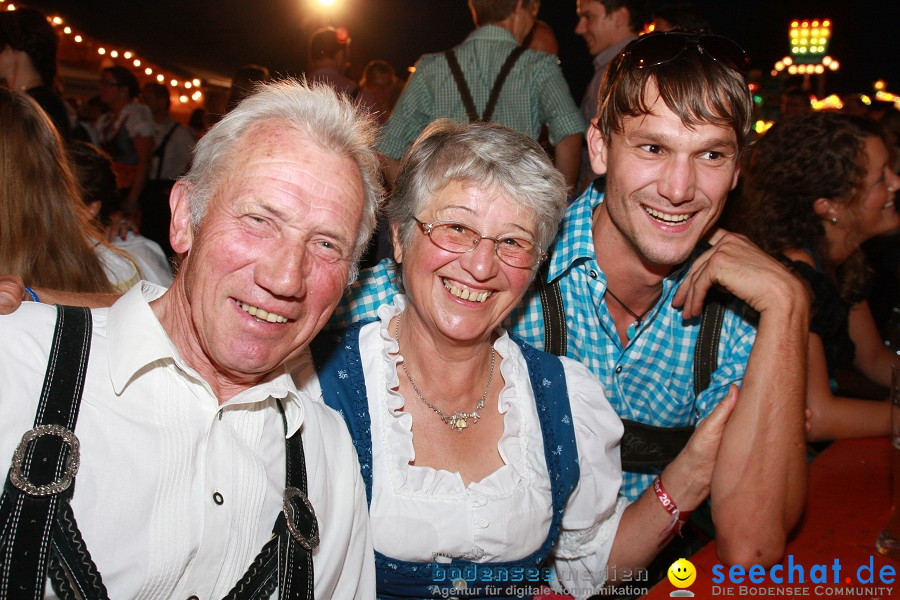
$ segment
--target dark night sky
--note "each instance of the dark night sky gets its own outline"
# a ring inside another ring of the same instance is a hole
[[[162,66],[179,64],[199,67],[226,75],[242,64],[255,61],[285,75],[302,73],[307,34],[325,21],[313,0],[26,0],[28,4],[65,17],[74,26],[106,42],[130,48]],[[841,71],[829,75],[827,92],[871,91],[872,82],[879,78],[888,80],[890,90],[900,94],[900,46],[897,42],[900,4],[897,0],[848,2],[797,0],[767,1],[695,0],[709,18],[714,32],[729,36],[745,47],[756,65],[768,72],[776,60],[788,53],[788,25],[792,18],[831,18],[834,23],[830,54],[841,62]],[[339,0],[329,23],[349,27],[353,40],[354,69],[359,69],[370,58],[386,58],[401,72],[422,53],[442,50],[462,40],[472,26],[466,0]],[[540,16],[553,26],[560,40],[562,66],[577,100],[592,71],[584,42],[575,34],[575,0],[543,0]]]

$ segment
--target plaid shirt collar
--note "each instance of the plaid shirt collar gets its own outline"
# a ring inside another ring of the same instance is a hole
[[[584,261],[596,261],[596,254],[593,241],[592,220],[594,209],[604,201],[604,193],[598,191],[592,183],[580,197],[575,200],[568,208],[561,224],[559,233],[550,247],[550,261],[547,282],[552,282],[560,277],[578,263]],[[687,274],[690,265],[702,249],[697,247],[686,262],[672,270],[663,280],[663,295],[668,296],[672,290]],[[605,284],[605,277],[598,265],[597,267]]]

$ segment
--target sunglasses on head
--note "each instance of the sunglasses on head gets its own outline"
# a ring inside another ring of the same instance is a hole
[[[727,38],[711,34],[701,34],[678,31],[667,31],[647,34],[630,43],[622,53],[637,68],[650,68],[670,62],[680,57],[685,51],[694,50],[731,69],[744,76],[748,70],[750,59],[741,47]]]

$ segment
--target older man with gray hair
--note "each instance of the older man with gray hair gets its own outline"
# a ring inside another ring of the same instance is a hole
[[[48,577],[59,597],[116,598],[371,598],[374,594],[373,554],[357,458],[340,416],[299,392],[283,364],[304,351],[339,301],[374,225],[380,189],[370,121],[327,87],[287,81],[265,86],[230,113],[199,142],[192,170],[172,191],[172,246],[185,260],[169,291],[147,284],[134,288],[108,309],[62,309],[32,302],[0,321],[7,340],[0,363],[0,456],[13,459],[0,510],[0,597],[43,598]]]

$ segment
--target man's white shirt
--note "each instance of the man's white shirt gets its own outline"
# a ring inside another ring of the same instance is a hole
[[[313,554],[316,598],[374,598],[374,564],[365,495],[356,455],[342,419],[333,410],[301,394],[284,368],[220,406],[208,385],[182,360],[148,304],[165,290],[145,282],[133,288],[109,309],[94,309],[92,343],[84,394],[75,432],[81,443],[81,466],[76,479],[72,508],[88,549],[112,598],[221,598],[232,588],[267,541],[281,507],[285,481],[285,436],[300,430],[304,445],[310,500],[316,512],[322,542]],[[55,307],[25,302],[14,314],[0,317],[0,331],[5,342],[0,353],[0,460],[7,469],[21,436],[33,426],[56,318]],[[47,597],[54,597],[48,581]]]

